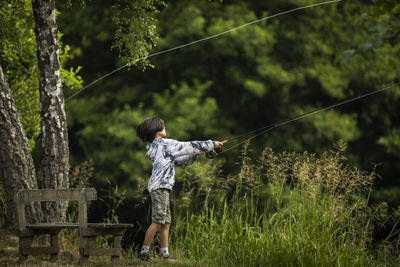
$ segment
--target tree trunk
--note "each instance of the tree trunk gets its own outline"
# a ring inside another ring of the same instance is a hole
[[[68,174],[69,172],[69,153],[66,117],[64,109],[64,100],[60,72],[59,47],[57,38],[58,32],[58,27],[56,23],[55,6],[55,0],[32,0],[35,23],[35,31],[37,46],[37,54],[39,73],[39,85],[41,109],[42,157],[40,172],[42,188],[68,188],[69,184]],[[45,221],[61,221],[65,220],[66,203],[45,203],[44,208]]]
[[[7,83],[3,72],[0,65],[0,181],[3,186],[5,196],[5,200],[7,208],[6,228],[14,231],[17,224],[16,217],[16,206],[14,201],[14,197],[19,189],[33,189],[38,188],[33,161],[21,122],[18,115],[14,100]],[[29,223],[39,222],[41,217],[41,208],[39,202],[28,203],[26,210],[27,219]]]

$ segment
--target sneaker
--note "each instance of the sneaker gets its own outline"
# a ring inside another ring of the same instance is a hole
[[[162,258],[165,259],[169,259],[170,255],[169,257],[169,254],[162,254]]]
[[[141,261],[151,262],[151,259],[148,253],[141,253],[140,252],[139,257]]]

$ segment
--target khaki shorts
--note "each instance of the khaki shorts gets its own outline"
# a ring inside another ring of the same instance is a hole
[[[170,202],[169,199],[170,190],[162,188],[154,190],[150,193],[152,202],[152,221],[153,223],[164,224],[170,224],[171,222]]]

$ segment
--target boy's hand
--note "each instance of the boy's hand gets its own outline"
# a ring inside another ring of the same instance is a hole
[[[226,140],[221,142],[219,141],[215,141],[215,148],[219,148],[223,146],[227,141],[228,140]]]

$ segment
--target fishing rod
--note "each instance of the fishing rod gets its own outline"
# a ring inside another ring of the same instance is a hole
[[[224,139],[228,142],[258,132],[260,132],[231,147],[225,150],[218,153],[214,150],[206,154],[206,157],[211,159],[216,157],[236,147],[241,145],[246,142],[274,129],[280,126],[308,117],[321,112],[341,106],[346,104],[352,102],[362,99],[386,90],[400,85],[400,82],[394,84],[372,91],[359,96],[344,100],[334,104],[302,114],[298,116],[287,119],[276,123],[270,124],[265,126],[242,134],[226,139]]]

